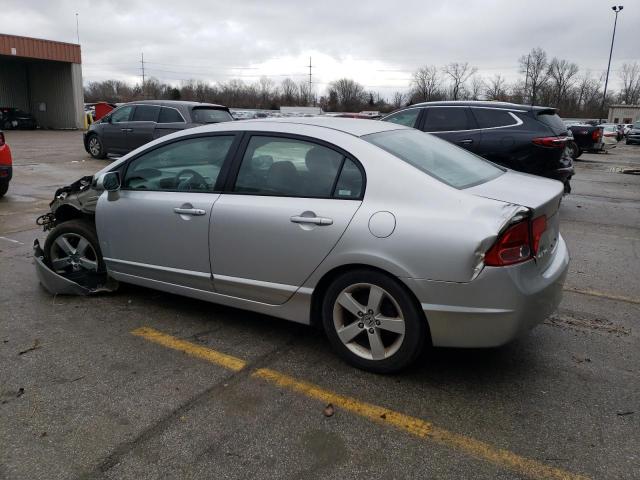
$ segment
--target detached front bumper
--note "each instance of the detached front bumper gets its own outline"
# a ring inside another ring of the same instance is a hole
[[[429,325],[434,346],[476,348],[501,346],[525,333],[544,320],[557,309],[562,297],[562,289],[568,270],[569,254],[564,240],[560,237],[552,262],[541,273],[534,260],[509,267],[485,267],[477,279],[467,283],[442,282],[413,279],[403,279],[420,301]]]
[[[33,246],[34,252],[36,271],[38,278],[40,282],[48,292],[54,295],[89,295],[99,293],[114,292],[118,287],[118,282],[110,277],[106,276],[105,281],[90,288],[82,285],[51,270],[45,263],[44,258],[44,254],[38,240],[36,239]]]

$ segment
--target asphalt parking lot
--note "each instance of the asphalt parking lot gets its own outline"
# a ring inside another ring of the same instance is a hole
[[[6,132],[14,157],[14,177],[8,194],[0,202],[0,479],[295,478],[370,478],[507,479],[640,478],[640,177],[622,171],[640,168],[640,147],[621,144],[609,154],[584,154],[577,163],[572,192],[561,206],[562,230],[573,257],[560,310],[529,335],[500,349],[482,350],[434,349],[423,356],[416,366],[399,375],[383,376],[357,371],[338,360],[320,331],[276,319],[127,285],[114,294],[91,297],[52,297],[37,284],[31,249],[33,238],[45,239],[34,218],[46,211],[54,190],[102,167],[107,161],[93,160],[83,151],[80,132],[65,131]]]

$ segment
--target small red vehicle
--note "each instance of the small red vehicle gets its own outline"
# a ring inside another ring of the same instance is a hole
[[[9,184],[12,177],[12,157],[10,148],[6,143],[4,133],[0,130],[0,197],[4,196],[8,190]]]

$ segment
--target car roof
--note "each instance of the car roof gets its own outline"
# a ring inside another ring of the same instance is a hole
[[[134,101],[126,103],[130,105],[143,104],[150,104],[164,106],[174,106],[205,107],[213,107],[222,108],[226,109],[227,107],[223,105],[217,104],[208,103],[192,101],[170,100],[140,100],[138,101]]]
[[[429,106],[472,106],[479,107],[498,108],[530,111],[534,109],[546,109],[549,107],[545,107],[526,105],[505,102],[491,101],[435,101],[431,102],[425,102],[414,104],[406,108]]]
[[[389,122],[385,122],[376,120],[343,118],[331,117],[317,116],[315,117],[294,117],[272,118],[253,120],[241,120],[233,122],[234,125],[243,125],[244,127],[238,127],[247,130],[258,129],[260,125],[267,123],[310,125],[335,130],[359,137],[365,135],[387,131],[405,129],[410,129],[409,127]],[[218,125],[224,125],[219,123]]]

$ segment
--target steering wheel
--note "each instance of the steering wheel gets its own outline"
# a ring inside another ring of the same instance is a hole
[[[177,174],[175,178],[176,185],[178,190],[208,190],[208,185],[205,179],[202,175],[195,171],[191,169],[184,169]],[[181,178],[186,175],[189,175],[185,178]]]

